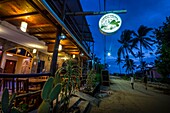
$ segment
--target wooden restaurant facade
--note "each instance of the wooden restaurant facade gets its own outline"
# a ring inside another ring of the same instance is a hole
[[[79,0],[17,0],[1,0],[0,3],[0,66],[3,73],[24,74],[28,74],[39,73],[43,71],[48,72],[54,74],[57,68],[62,66],[63,62],[68,59],[72,59],[77,62],[80,67],[87,69],[89,65],[87,61],[92,59],[91,53],[92,53],[91,49],[94,42],[89,28],[85,16],[68,15],[67,13],[74,12],[83,12],[81,5]]]
[[[40,104],[42,99],[40,95],[43,85],[47,79],[43,76],[53,76],[58,68],[62,66],[67,59],[71,59],[75,62],[81,67],[82,71],[81,75],[89,69],[89,60],[92,60],[92,50],[94,43],[90,30],[85,17],[83,16],[77,16],[76,12],[83,12],[81,5],[79,0],[1,0],[0,3],[0,101],[2,96],[2,92],[6,86],[10,93],[16,93],[17,95],[15,103],[15,106],[19,106],[19,103],[27,103],[29,106],[29,111],[37,108]],[[68,15],[70,12],[76,15]],[[22,93],[23,95],[19,95]]]

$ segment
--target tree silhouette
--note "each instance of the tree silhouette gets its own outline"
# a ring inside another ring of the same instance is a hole
[[[166,22],[163,23],[163,25],[156,29],[155,29],[154,33],[157,40],[156,40],[158,45],[157,52],[156,52],[158,56],[155,62],[155,64],[158,70],[158,72],[166,78],[170,73],[170,16],[168,17],[166,17]]]
[[[120,64],[124,61],[119,57],[117,57],[116,61],[119,66],[119,69],[121,75],[121,65]]]
[[[133,60],[126,57],[125,61],[125,65],[124,63],[123,68],[127,67],[126,68],[126,72],[130,73],[128,72],[130,71],[133,75],[133,71],[134,71],[136,66]]]
[[[142,66],[142,65],[143,59],[143,46],[145,49],[149,49],[152,50],[151,46],[153,45],[154,40],[152,40],[150,36],[147,36],[148,34],[152,29],[153,28],[149,28],[143,25],[141,25],[138,30],[137,33],[133,32],[134,38],[132,40],[133,42],[132,47],[139,46],[138,49],[139,47],[139,55],[138,53],[140,60],[140,65]],[[143,73],[143,66],[142,68],[141,66],[141,70]]]
[[[132,35],[133,31],[129,30],[124,30],[121,35],[120,40],[117,41],[121,44],[121,45],[119,49],[118,50],[118,54],[117,52],[118,57],[121,57],[122,54],[123,58],[128,57],[129,59],[129,53],[131,53],[134,57],[135,55],[132,50]]]
[[[133,55],[134,56],[135,56],[134,52],[132,50],[132,35],[133,31],[129,30],[124,30],[121,35],[120,40],[117,41],[121,44],[121,45],[119,49],[118,50],[118,54],[117,52],[118,58],[118,59],[122,57],[124,58],[125,64],[127,64],[127,62],[125,61],[130,61],[129,58],[129,53]],[[128,64],[132,64],[130,62]],[[135,45],[134,46],[135,48]]]

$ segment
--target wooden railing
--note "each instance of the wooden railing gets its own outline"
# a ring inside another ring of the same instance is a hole
[[[0,73],[0,92],[2,87],[4,89],[6,87],[8,88],[6,89],[12,90],[12,94],[13,93],[16,91],[18,91],[18,89],[21,85],[21,84],[25,85],[24,87],[26,88],[27,86],[28,88],[29,82],[30,84],[29,79],[34,78],[36,78],[38,81],[38,77],[39,78],[41,78],[45,76],[51,76],[51,74],[49,73],[43,73],[39,74],[41,73],[35,74],[12,74]],[[32,80],[35,82],[36,83],[36,80]],[[42,84],[42,79],[41,82]],[[37,84],[38,82],[37,80]]]
[[[24,78],[35,77],[48,76],[52,76],[51,73],[44,73],[30,74],[12,74],[4,73],[0,73],[0,78]]]
[[[15,107],[20,108],[24,105],[23,104],[27,106],[27,110],[31,111],[31,110],[35,109],[39,106],[42,101],[41,96],[41,90],[43,86],[43,84],[41,83],[45,83],[45,80],[42,82],[38,82],[39,79],[44,79],[52,75],[49,73],[27,74],[12,74],[0,73],[0,92],[1,90],[2,92],[5,87],[9,90],[10,95],[14,93],[18,94],[17,95],[14,103]],[[29,90],[30,86],[34,85],[39,85],[39,84],[36,84],[37,83],[35,82],[40,83],[40,85],[40,88],[35,90]],[[36,83],[34,84],[32,83]],[[1,94],[0,96],[2,96]],[[32,81],[29,81],[30,80]],[[2,90],[1,89],[2,87]]]

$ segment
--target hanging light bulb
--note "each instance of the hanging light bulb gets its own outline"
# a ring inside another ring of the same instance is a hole
[[[37,51],[37,49],[33,49],[33,50],[34,55]]]
[[[111,54],[112,53],[108,52],[108,56],[111,56]]]
[[[75,54],[74,53],[72,57],[75,58]]]
[[[62,45],[60,43],[58,49],[60,52],[62,49]]]
[[[28,23],[24,22],[21,22],[21,24],[20,29],[24,32],[26,32]]]
[[[84,56],[84,53],[81,53],[80,56]]]
[[[18,48],[17,51],[17,53],[20,53],[21,51],[22,50]]]
[[[63,33],[62,32],[60,38],[63,39],[67,38],[65,37],[67,36]]]

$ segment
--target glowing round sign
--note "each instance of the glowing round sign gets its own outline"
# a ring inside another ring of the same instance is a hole
[[[116,14],[112,13],[107,13],[109,14],[106,14],[100,18],[99,23],[99,28],[101,32],[101,33],[106,34],[111,34],[118,30],[120,27],[122,23],[122,21],[120,17]]]

